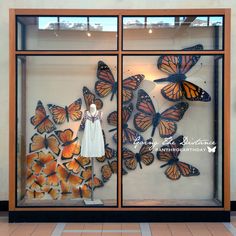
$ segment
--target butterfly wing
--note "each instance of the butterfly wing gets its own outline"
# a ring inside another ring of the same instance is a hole
[[[169,179],[174,180],[178,180],[181,176],[181,172],[180,174],[179,168],[178,168],[176,163],[175,163],[173,164],[172,164],[166,169],[165,174]]]
[[[130,102],[132,100],[133,96],[133,91],[137,90],[138,86],[139,87],[145,76],[141,74],[138,74],[133,76],[126,78],[128,79],[123,80],[123,102],[124,104]]]
[[[101,109],[103,106],[103,101],[102,103],[101,99],[96,98],[94,94],[86,87],[84,85],[83,90],[83,94],[86,106],[86,109],[89,110],[90,105],[94,103],[96,104],[96,106],[97,110]]]
[[[139,155],[140,153],[142,163],[146,164],[144,165],[149,165],[153,163],[154,159],[154,156],[152,152],[153,148],[153,142],[152,138],[151,138],[147,140],[145,144],[143,144],[139,152]]]
[[[195,167],[191,165],[184,162],[178,161],[177,164],[176,164],[178,168],[180,173],[182,173],[180,174],[186,177],[195,176],[201,175],[200,174],[199,170]]]
[[[134,121],[133,119],[135,129],[139,131],[139,132],[143,132],[147,130],[152,124],[153,120],[153,116],[151,115],[140,112],[139,112],[134,115]]]
[[[44,148],[45,146],[45,142],[44,144],[45,137],[42,136],[36,133],[37,134],[34,134],[31,138],[32,143],[30,143],[29,150],[29,152],[32,152],[37,151]]]
[[[34,163],[34,160],[38,158],[38,153],[36,152],[37,153],[28,154],[26,158],[27,160],[27,168],[31,168],[33,163]]]
[[[136,141],[140,141],[139,142],[144,140],[142,136],[134,130],[129,128],[125,128],[123,131],[123,135],[126,137],[121,141],[123,141],[123,145],[124,144],[128,142],[131,144],[132,144]]]
[[[48,146],[53,153],[58,156],[60,154],[60,150],[59,146],[60,144],[57,138],[53,133],[52,135],[50,135],[47,139]]]
[[[110,178],[112,175],[112,171],[109,164],[106,164],[101,167],[102,178],[104,182],[107,182]]]
[[[102,180],[95,176],[94,175],[93,182],[91,177],[86,183],[87,183],[87,184],[90,188],[91,190],[93,186],[93,189],[101,187],[105,186],[104,185],[102,181]]]
[[[200,101],[207,102],[211,101],[211,98],[209,94],[204,90],[198,86],[188,81],[182,81],[182,85],[184,92],[185,98],[191,101]]]
[[[162,88],[161,91],[162,96],[168,100],[169,101],[174,101],[172,102],[179,101],[183,98],[184,93],[182,85],[182,81],[177,81],[179,82],[171,82]]]
[[[159,133],[161,138],[165,138],[170,137],[176,133],[177,127],[176,123],[175,122],[161,119],[158,125],[158,127]]]
[[[122,158],[123,156],[124,163],[126,167],[127,168],[131,170],[132,170],[136,169],[137,165],[137,162],[135,157],[135,153],[134,153],[130,150],[126,148],[124,148],[122,152]]]
[[[59,180],[56,172],[57,166],[57,161],[55,161],[57,160],[53,161],[47,164],[45,168],[43,169],[43,173],[45,174],[47,178],[47,182],[49,185],[53,185],[55,186],[59,184]]]
[[[57,124],[63,124],[65,121],[67,116],[65,108],[62,107],[57,105],[49,104],[48,103],[48,108],[50,112],[52,115],[53,121]]]
[[[78,99],[71,104],[69,105],[68,109],[68,113],[71,120],[76,121],[80,120],[82,118],[82,114],[81,107],[82,101],[80,98]]]
[[[132,113],[134,108],[132,103],[131,102],[128,106],[124,106],[122,109],[122,118],[125,125],[128,121]]]
[[[103,61],[99,61],[98,64],[97,72],[97,76],[100,81],[97,81],[95,84],[95,91],[98,96],[103,97],[104,97],[111,93],[112,90],[115,83],[115,80],[113,75],[110,69]]]
[[[113,126],[117,126],[117,111],[114,111],[112,112],[108,115],[107,120],[108,124],[112,125]]]

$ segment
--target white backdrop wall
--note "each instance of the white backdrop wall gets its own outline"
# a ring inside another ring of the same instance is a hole
[[[235,65],[236,61],[236,47],[235,43],[236,37],[236,1],[229,1],[217,0],[213,1],[207,0],[200,0],[196,1],[190,0],[141,0],[137,1],[131,0],[99,0],[101,1],[93,0],[88,1],[64,0],[59,1],[57,0],[40,0],[42,1],[34,0],[29,1],[27,0],[0,0],[0,11],[1,15],[0,26],[1,37],[0,44],[0,70],[1,74],[0,81],[0,148],[0,171],[1,175],[0,182],[0,200],[8,200],[8,169],[9,131],[8,133],[9,127],[9,74],[8,70],[9,62],[9,52],[8,48],[9,42],[9,8],[53,8],[98,9],[127,9],[129,5],[129,9],[157,9],[200,8],[232,8],[231,40],[231,67],[232,65],[231,74],[231,91],[233,95],[236,88],[236,81],[234,78],[236,75],[236,69]],[[233,121],[236,119],[236,97],[232,96],[231,103],[231,199],[236,201],[236,150],[234,147],[236,144],[236,122]]]

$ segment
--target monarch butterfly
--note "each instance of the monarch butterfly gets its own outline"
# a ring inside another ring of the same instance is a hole
[[[44,152],[40,151],[38,154],[38,158],[34,160],[34,162],[32,166],[32,171],[33,169],[34,174],[38,175],[41,171],[46,165],[48,163],[55,159],[52,154],[53,153],[49,152],[46,155]]]
[[[27,168],[31,168],[34,162],[34,160],[38,158],[38,152],[30,154],[29,153],[26,157],[27,161]]]
[[[64,181],[60,181],[61,193],[61,198],[62,200],[64,199],[68,199],[66,198],[71,197],[72,192],[71,189],[71,185]]]
[[[91,177],[85,181],[86,183],[90,188],[90,189],[94,188],[93,189],[101,187],[105,186],[104,185],[102,181],[102,180],[95,176],[94,175],[93,180],[92,182],[92,177]]]
[[[136,169],[137,165],[138,163],[139,165],[139,166],[142,170],[142,163],[146,164],[144,165],[149,165],[153,163],[154,159],[154,156],[152,152],[153,148],[152,143],[152,139],[148,139],[145,144],[143,144],[139,152],[137,153],[135,153],[126,148],[124,148],[122,154],[125,166],[129,169],[132,170]]]
[[[33,126],[35,126],[34,128],[41,134],[45,133],[43,132],[49,133],[56,129],[55,125],[53,123],[49,118],[49,115],[46,115],[46,112],[44,107],[41,101],[38,101],[37,106],[35,111],[35,115],[30,118],[30,121]]]
[[[74,158],[73,160],[68,162],[64,164],[68,170],[69,170],[76,174],[80,172],[80,170],[86,168],[84,167],[90,164],[90,159],[86,157],[79,156],[79,157]]]
[[[122,114],[123,122],[122,127],[123,125],[122,138],[123,144],[129,143],[133,144],[135,140],[143,141],[143,137],[135,131],[134,130],[129,128],[127,123],[132,113],[133,109],[133,104],[131,103],[127,106],[125,106],[121,109],[123,110]],[[107,120],[109,124],[113,126],[117,126],[117,111],[114,111],[108,115]],[[117,141],[117,132],[115,132],[115,134],[113,135],[113,139],[116,143]],[[113,129],[109,130],[109,132],[116,130],[118,128]]]
[[[153,81],[157,83],[162,82],[168,82],[169,84],[163,87],[161,91],[163,97],[170,101],[180,101],[184,97],[189,100],[194,101],[198,101],[207,102],[211,101],[211,97],[206,91],[194,84],[186,80],[186,73],[197,63],[201,56],[199,55],[165,55],[159,57],[157,64],[158,69],[159,69],[163,72],[168,74],[169,77],[155,80]],[[195,46],[184,49],[185,50],[203,50],[203,46],[200,44],[195,45]]]
[[[135,114],[134,119],[134,125],[137,130],[141,132],[142,132],[146,131],[151,125],[152,127],[151,137],[153,137],[156,129],[158,126],[160,137],[163,138],[170,137],[176,133],[177,127],[176,122],[182,119],[185,113],[189,106],[188,103],[184,102],[180,102],[161,113],[157,112],[156,111],[153,104],[151,99],[147,93],[143,90],[141,88],[138,92],[138,97],[136,107],[139,112]]]
[[[80,186],[77,188],[73,187],[75,188],[72,188],[72,193],[73,197],[78,198],[90,198],[91,194],[91,190],[87,184],[83,184],[85,185]]]
[[[73,121],[77,121],[81,119],[82,115],[81,107],[82,101],[80,98],[78,99],[68,106],[65,106],[64,108],[60,106],[52,104],[48,104],[48,108],[52,115],[53,121],[57,124],[63,124],[66,120],[68,123],[70,118]]]
[[[107,160],[107,164],[103,165],[101,168],[102,178],[104,182],[107,182],[110,178],[113,175],[111,174],[117,173],[117,160],[113,160],[112,162],[108,161]]]
[[[38,175],[40,176],[36,176],[31,186],[30,185],[30,189],[34,190],[39,191],[46,185],[46,178],[42,175]]]
[[[62,152],[61,157],[62,160],[71,159],[74,155],[78,155],[80,152],[80,145],[76,142],[78,138],[79,137],[75,137],[73,140],[73,131],[70,129],[66,129],[63,131],[55,131],[55,133],[59,138],[62,143],[63,148]]]
[[[95,84],[95,90],[97,95],[101,97],[104,97],[112,93],[110,101],[111,100],[112,100],[114,96],[115,93],[117,93],[117,84],[111,71],[107,64],[106,65],[103,61],[99,61],[98,64],[97,72],[97,76],[99,80]],[[135,91],[140,85],[144,78],[144,75],[140,74],[138,74],[129,77],[123,80],[123,90],[122,88],[123,94],[123,104],[128,103],[132,100],[133,96],[133,91]]]
[[[43,170],[43,173],[46,175],[47,179],[47,183],[50,185],[54,185],[54,186],[59,184],[59,181],[56,170],[57,168],[57,161],[55,161],[57,160],[53,161],[47,164]]]
[[[180,150],[183,146],[183,136],[178,136],[176,139],[171,142],[171,144],[161,147],[159,151],[157,151],[157,156],[158,160],[166,162],[166,163],[160,166],[162,168],[166,166],[168,166],[169,167],[165,170],[165,174],[169,179],[174,180],[178,180],[181,176],[187,177],[192,176],[196,176],[200,175],[200,174],[199,170],[195,167],[191,165],[184,162],[179,161],[178,155],[179,157],[180,151]]]
[[[88,88],[84,86],[83,89],[83,94],[86,106],[86,109],[89,110],[90,106],[90,105],[94,103],[96,106],[97,110],[98,110],[102,109],[103,105],[103,103],[101,99],[95,97],[95,96]]]
[[[32,143],[30,143],[29,148],[29,152],[32,152],[40,150],[44,148],[47,149],[49,148],[54,154],[58,156],[60,154],[60,150],[59,145],[60,144],[57,138],[54,134],[52,134],[48,137],[45,135],[44,137],[36,133],[36,134],[33,135],[31,139]]]
[[[51,195],[50,196],[53,200],[57,200],[59,197],[59,190],[55,188],[53,188],[49,186],[48,186],[43,189],[45,193],[49,194],[47,195]]]
[[[65,181],[63,182],[69,183],[76,186],[77,185],[81,184],[83,181],[83,179],[75,175],[71,172],[65,168],[60,164],[58,164],[57,168],[57,172],[59,176],[60,180]]]

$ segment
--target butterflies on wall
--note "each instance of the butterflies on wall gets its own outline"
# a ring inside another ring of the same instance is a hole
[[[135,153],[130,150],[126,148],[123,148],[122,155],[124,163],[126,167],[127,168],[131,170],[135,170],[138,164],[141,169],[142,169],[142,163],[148,166],[152,164],[154,160],[154,156],[152,152],[153,148],[152,139],[148,139],[142,146],[139,152],[137,153]]]
[[[207,102],[211,101],[210,95],[204,90],[198,86],[186,80],[187,79],[186,74],[193,66],[197,63],[201,56],[199,55],[164,55],[159,57],[157,64],[158,69],[167,74],[168,74],[168,77],[159,79],[153,81],[157,83],[161,82],[165,82],[169,83],[161,89],[163,97],[170,101],[180,101],[184,97],[191,101],[198,101]],[[199,44],[189,48],[186,48],[189,50],[203,50],[203,46]]]
[[[124,106],[122,109],[122,132],[122,140],[123,144],[129,143],[133,144],[135,140],[143,141],[143,137],[134,130],[129,128],[127,124],[131,116],[133,109],[133,105],[131,102],[128,106]],[[109,114],[107,118],[108,124],[112,125],[113,126],[117,126],[117,111],[113,111],[113,112]],[[117,130],[113,136],[113,140],[116,142],[117,142]],[[115,129],[111,129],[109,132],[116,130],[118,129],[116,127]]]
[[[33,128],[38,130],[37,131],[41,134],[45,133],[43,132],[49,133],[55,130],[56,128],[52,121],[49,119],[49,115],[47,115],[44,107],[41,101],[38,101],[37,106],[35,111],[35,115],[30,118],[30,120],[31,124],[35,127]]]
[[[82,118],[82,114],[81,107],[82,101],[80,98],[78,99],[68,106],[63,107],[56,105],[52,104],[48,104],[48,108],[52,116],[54,122],[59,125],[64,123],[65,121],[69,122],[70,118],[73,121],[77,121],[81,119]]]
[[[103,61],[99,61],[98,63],[97,72],[97,78],[99,79],[95,84],[95,90],[96,94],[100,97],[105,97],[111,94],[111,96],[110,100],[112,101],[114,96],[117,92],[117,81],[115,81],[112,71],[110,69],[107,64],[106,65]]]
[[[117,173],[117,160],[112,160],[114,161],[109,162],[111,161],[107,161],[107,164],[103,165],[101,168],[102,178],[104,182],[106,182],[111,178],[112,174]]]
[[[162,168],[167,166],[167,169],[165,170],[165,174],[169,179],[174,180],[178,180],[181,176],[181,175],[185,177],[196,176],[200,175],[200,174],[199,170],[195,167],[191,165],[184,162],[179,161],[178,157],[180,153],[180,150],[183,146],[183,136],[179,136],[170,143],[172,144],[166,145],[161,147],[159,151],[157,151],[157,159],[166,163],[160,166]]]
[[[47,149],[49,148],[54,154],[58,156],[60,154],[60,150],[59,145],[60,144],[57,138],[54,134],[51,134],[48,138],[45,134],[45,136],[40,135],[36,133],[36,134],[33,135],[31,139],[32,143],[30,143],[29,148],[29,152],[33,152],[38,151],[44,148]]]
[[[64,163],[65,167],[70,171],[71,171],[76,174],[77,174],[83,169],[90,164],[90,159],[86,157],[79,156],[70,161],[66,163]]]
[[[90,105],[93,104],[95,104],[97,109],[98,110],[102,109],[103,105],[103,103],[101,99],[97,98],[96,98],[95,94],[92,93],[88,88],[84,86],[83,88],[83,92],[84,100],[86,105],[86,109],[88,110],[90,109]]]
[[[63,146],[61,157],[62,160],[71,159],[74,155],[78,155],[80,152],[80,146],[77,142],[78,137],[75,137],[73,140],[73,131],[70,129],[66,129],[63,131],[55,131],[55,133],[58,137],[59,139],[62,143],[62,148]]]
[[[176,122],[181,120],[182,118],[189,106],[188,103],[184,102],[180,102],[170,107],[163,112],[162,113],[156,112],[154,106],[150,97],[144,90],[140,89],[138,92],[138,97],[136,107],[138,111],[139,112],[135,114],[134,119],[134,125],[137,130],[141,132],[145,132],[148,128],[152,127],[151,137],[153,137],[156,129],[157,127],[161,138],[166,138],[171,136],[175,134],[177,129],[177,125]]]
[[[76,186],[81,184],[83,181],[83,179],[76,175],[72,172],[68,170],[60,164],[58,164],[57,168],[57,172],[60,179],[60,180],[72,185]]]

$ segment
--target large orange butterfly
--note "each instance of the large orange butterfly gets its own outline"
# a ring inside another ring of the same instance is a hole
[[[160,148],[156,155],[157,155],[158,160],[166,162],[167,163],[160,166],[162,168],[166,166],[168,166],[168,167],[165,172],[165,174],[169,179],[174,180],[178,180],[181,176],[181,175],[185,177],[196,176],[200,175],[200,174],[199,170],[195,167],[191,165],[184,162],[179,161],[178,157],[180,153],[180,150],[183,146],[183,136],[178,136],[175,140],[171,141],[171,143]]]
[[[101,99],[95,97],[95,96],[88,88],[84,86],[83,89],[83,94],[86,106],[86,109],[89,110],[91,104],[95,104],[97,109],[98,110],[102,109],[103,105],[103,103]]]
[[[157,112],[156,111],[153,104],[151,99],[147,93],[143,90],[141,88],[138,92],[138,97],[136,107],[139,112],[135,114],[134,119],[134,125],[137,130],[141,132],[142,132],[146,131],[149,127],[153,126],[152,130],[151,137],[153,137],[156,129],[157,127],[159,129],[159,133],[161,138],[164,138],[169,137],[175,134],[177,129],[177,127],[176,122],[181,120],[182,118],[189,106],[188,103],[184,102],[180,102],[161,113]]]
[[[200,55],[165,55],[159,57],[157,64],[158,69],[170,75],[166,78],[154,80],[155,83],[164,82],[169,82],[161,91],[163,97],[170,101],[180,101],[184,97],[189,100],[194,101],[200,101],[207,102],[211,100],[210,95],[206,91],[194,84],[186,80],[186,73],[197,63],[200,58]],[[199,44],[192,47],[182,50],[203,50],[203,46]]]
[[[46,175],[47,179],[47,184],[51,185],[55,185],[54,186],[59,184],[59,180],[57,174],[57,161],[55,161],[57,160],[53,161],[47,164],[46,165],[43,170],[43,173]]]
[[[154,156],[152,152],[153,148],[152,139],[148,139],[142,146],[139,152],[137,153],[135,153],[130,150],[126,148],[123,149],[122,154],[125,166],[129,169],[132,170],[136,169],[138,163],[139,165],[139,166],[142,170],[142,163],[148,166],[148,165],[152,164],[154,160]]]
[[[55,131],[56,135],[58,136],[60,140],[63,144],[62,143],[63,148],[61,156],[62,161],[63,160],[72,158],[74,155],[78,155],[80,152],[80,145],[76,142],[78,138],[79,137],[75,137],[73,140],[73,131],[70,129],[66,129],[63,131]]]
[[[34,160],[34,162],[32,166],[32,171],[33,169],[34,174],[38,175],[41,171],[46,165],[48,163],[55,159],[52,154],[53,153],[49,152],[46,154],[42,151],[38,153],[38,158]]]
[[[55,155],[59,155],[60,154],[60,150],[59,145],[60,144],[57,138],[54,134],[52,134],[48,137],[46,137],[46,134],[44,137],[36,133],[36,134],[33,135],[31,139],[32,141],[32,143],[30,143],[29,152],[32,152],[40,150],[44,148],[47,149],[49,148]]]
[[[59,173],[59,178],[63,181],[67,183],[69,183],[75,186],[81,184],[83,181],[83,179],[77,176],[70,171],[69,171],[60,164],[58,164],[57,169],[58,175]]]
[[[129,128],[127,122],[128,124],[129,119],[131,116],[133,109],[133,104],[131,103],[130,102],[129,106],[124,106],[122,109],[122,117],[123,125],[122,123],[123,128],[122,137],[123,144],[129,143],[133,144],[135,140],[143,141],[143,137],[134,130]],[[114,111],[110,113],[107,118],[108,123],[113,126],[117,126],[117,111]],[[117,141],[117,132],[115,132],[115,134],[113,135],[113,139],[116,143]],[[111,132],[117,130],[117,128],[116,128],[109,130],[109,132]]]
[[[31,124],[35,126],[35,129],[41,134],[43,134],[45,132],[49,133],[56,129],[55,125],[53,123],[49,118],[49,115],[46,115],[46,112],[44,107],[41,101],[38,101],[37,106],[35,111],[35,115],[30,118]]]
[[[52,115],[53,121],[57,124],[63,124],[66,120],[68,123],[70,118],[73,121],[77,121],[81,119],[82,115],[81,107],[82,101],[80,98],[78,99],[68,106],[65,106],[64,108],[60,106],[51,104],[48,104],[48,108]]]
[[[64,164],[68,170],[72,171],[73,173],[77,174],[79,173],[81,169],[85,169],[86,166],[90,164],[90,159],[86,157],[78,156],[80,157],[77,157],[70,161],[66,163],[64,163]]]

